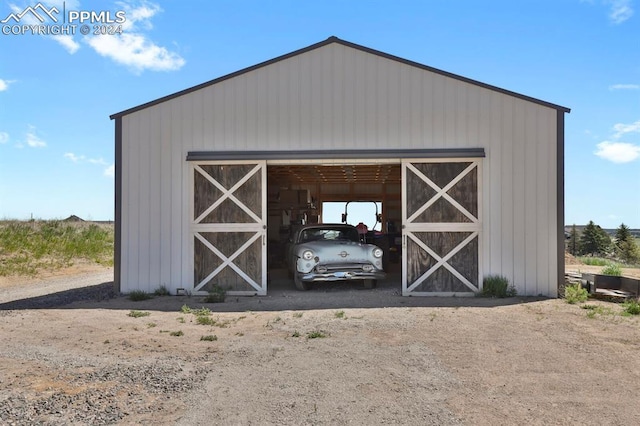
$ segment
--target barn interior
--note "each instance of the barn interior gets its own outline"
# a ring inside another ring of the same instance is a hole
[[[267,225],[267,263],[270,276],[281,276],[286,267],[284,256],[286,244],[295,227],[306,224],[334,222],[336,220],[326,220],[323,208],[328,203],[342,203],[342,211],[346,213],[346,222],[355,226],[362,220],[370,231],[366,235],[367,242],[378,245],[384,250],[384,268],[388,275],[388,280],[400,284],[401,256],[401,167],[399,163],[379,163],[375,164],[276,164],[267,166],[267,208],[268,212]],[[363,218],[356,215],[353,207],[356,202],[378,203],[378,218],[374,211],[370,217]]]

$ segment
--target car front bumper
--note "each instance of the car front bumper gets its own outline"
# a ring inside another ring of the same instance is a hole
[[[387,275],[381,271],[363,272],[365,271],[330,271],[332,272],[320,273],[315,272],[305,273],[299,273],[300,279],[306,282],[327,282],[332,281],[355,280],[375,280],[384,279]]]

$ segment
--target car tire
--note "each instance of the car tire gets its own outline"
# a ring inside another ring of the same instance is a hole
[[[364,287],[367,289],[373,289],[377,287],[377,280],[373,279],[367,279],[369,280],[364,280]]]
[[[298,273],[294,273],[294,282],[297,289],[301,291],[306,291],[310,289],[310,283],[302,281]]]

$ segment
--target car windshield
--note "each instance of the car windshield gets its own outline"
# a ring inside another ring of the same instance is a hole
[[[303,230],[300,235],[299,242],[304,243],[312,241],[331,240],[342,240],[358,242],[359,240],[359,234],[355,228],[343,227],[345,228],[314,228]]]

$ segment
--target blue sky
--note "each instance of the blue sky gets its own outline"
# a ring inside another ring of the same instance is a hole
[[[623,223],[640,229],[640,0],[540,0],[496,1],[454,0],[408,1],[100,1],[42,1],[47,10],[55,6],[60,12],[95,12],[84,23],[117,21],[119,11],[125,12],[121,35],[81,36],[78,19],[75,34],[50,35],[16,34],[15,19],[7,21],[0,36],[0,218],[63,218],[73,214],[93,220],[113,220],[114,152],[114,125],[109,115],[335,36],[368,47],[573,109],[566,117],[566,223],[583,224],[591,220],[609,229]],[[37,5],[37,1],[1,1],[0,21]],[[19,25],[37,23],[31,13],[22,17]],[[118,23],[105,25],[117,30]]]

